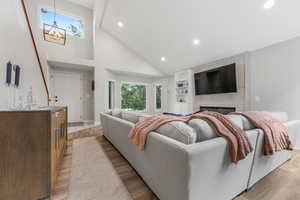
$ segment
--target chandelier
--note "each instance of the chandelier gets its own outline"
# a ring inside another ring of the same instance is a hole
[[[54,0],[54,18],[53,23],[52,25],[44,23],[43,26],[43,32],[44,40],[50,42],[62,45],[65,45],[66,43],[66,30],[62,28],[61,28],[57,25],[56,18],[56,0]]]

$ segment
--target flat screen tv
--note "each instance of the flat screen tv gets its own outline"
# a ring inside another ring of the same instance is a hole
[[[211,70],[198,73],[194,74],[195,82],[195,94],[198,95],[210,94],[227,93],[233,93],[237,92],[236,75],[236,64],[234,63],[229,65],[217,68]]]

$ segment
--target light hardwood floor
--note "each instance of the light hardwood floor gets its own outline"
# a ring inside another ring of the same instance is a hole
[[[260,181],[248,192],[243,193],[233,200],[300,200],[300,152],[295,152],[293,155],[293,159],[287,162]],[[107,156],[134,200],[158,200],[158,199],[130,165],[112,145],[108,140],[103,137],[100,130],[96,139],[103,148]],[[72,150],[68,150],[62,169],[62,173],[60,173],[58,180],[59,180],[56,194],[60,194],[56,196],[61,198],[52,198],[55,200],[60,200],[67,199],[68,191],[68,175],[70,175],[71,165],[71,154]],[[72,149],[72,144],[68,146]]]

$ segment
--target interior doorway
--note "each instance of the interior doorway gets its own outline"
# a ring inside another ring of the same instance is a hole
[[[50,87],[51,95],[54,100],[53,104],[56,106],[68,106],[68,123],[70,124],[94,122],[94,93],[93,88],[94,70],[88,69],[70,68],[55,66],[51,66],[50,75]]]

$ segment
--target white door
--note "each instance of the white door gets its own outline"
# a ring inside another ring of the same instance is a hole
[[[68,106],[68,122],[77,122],[82,121],[82,111],[81,84],[81,77],[79,73],[65,72],[58,72],[58,71],[53,74],[53,83],[54,95],[58,97],[57,98],[56,106]]]

